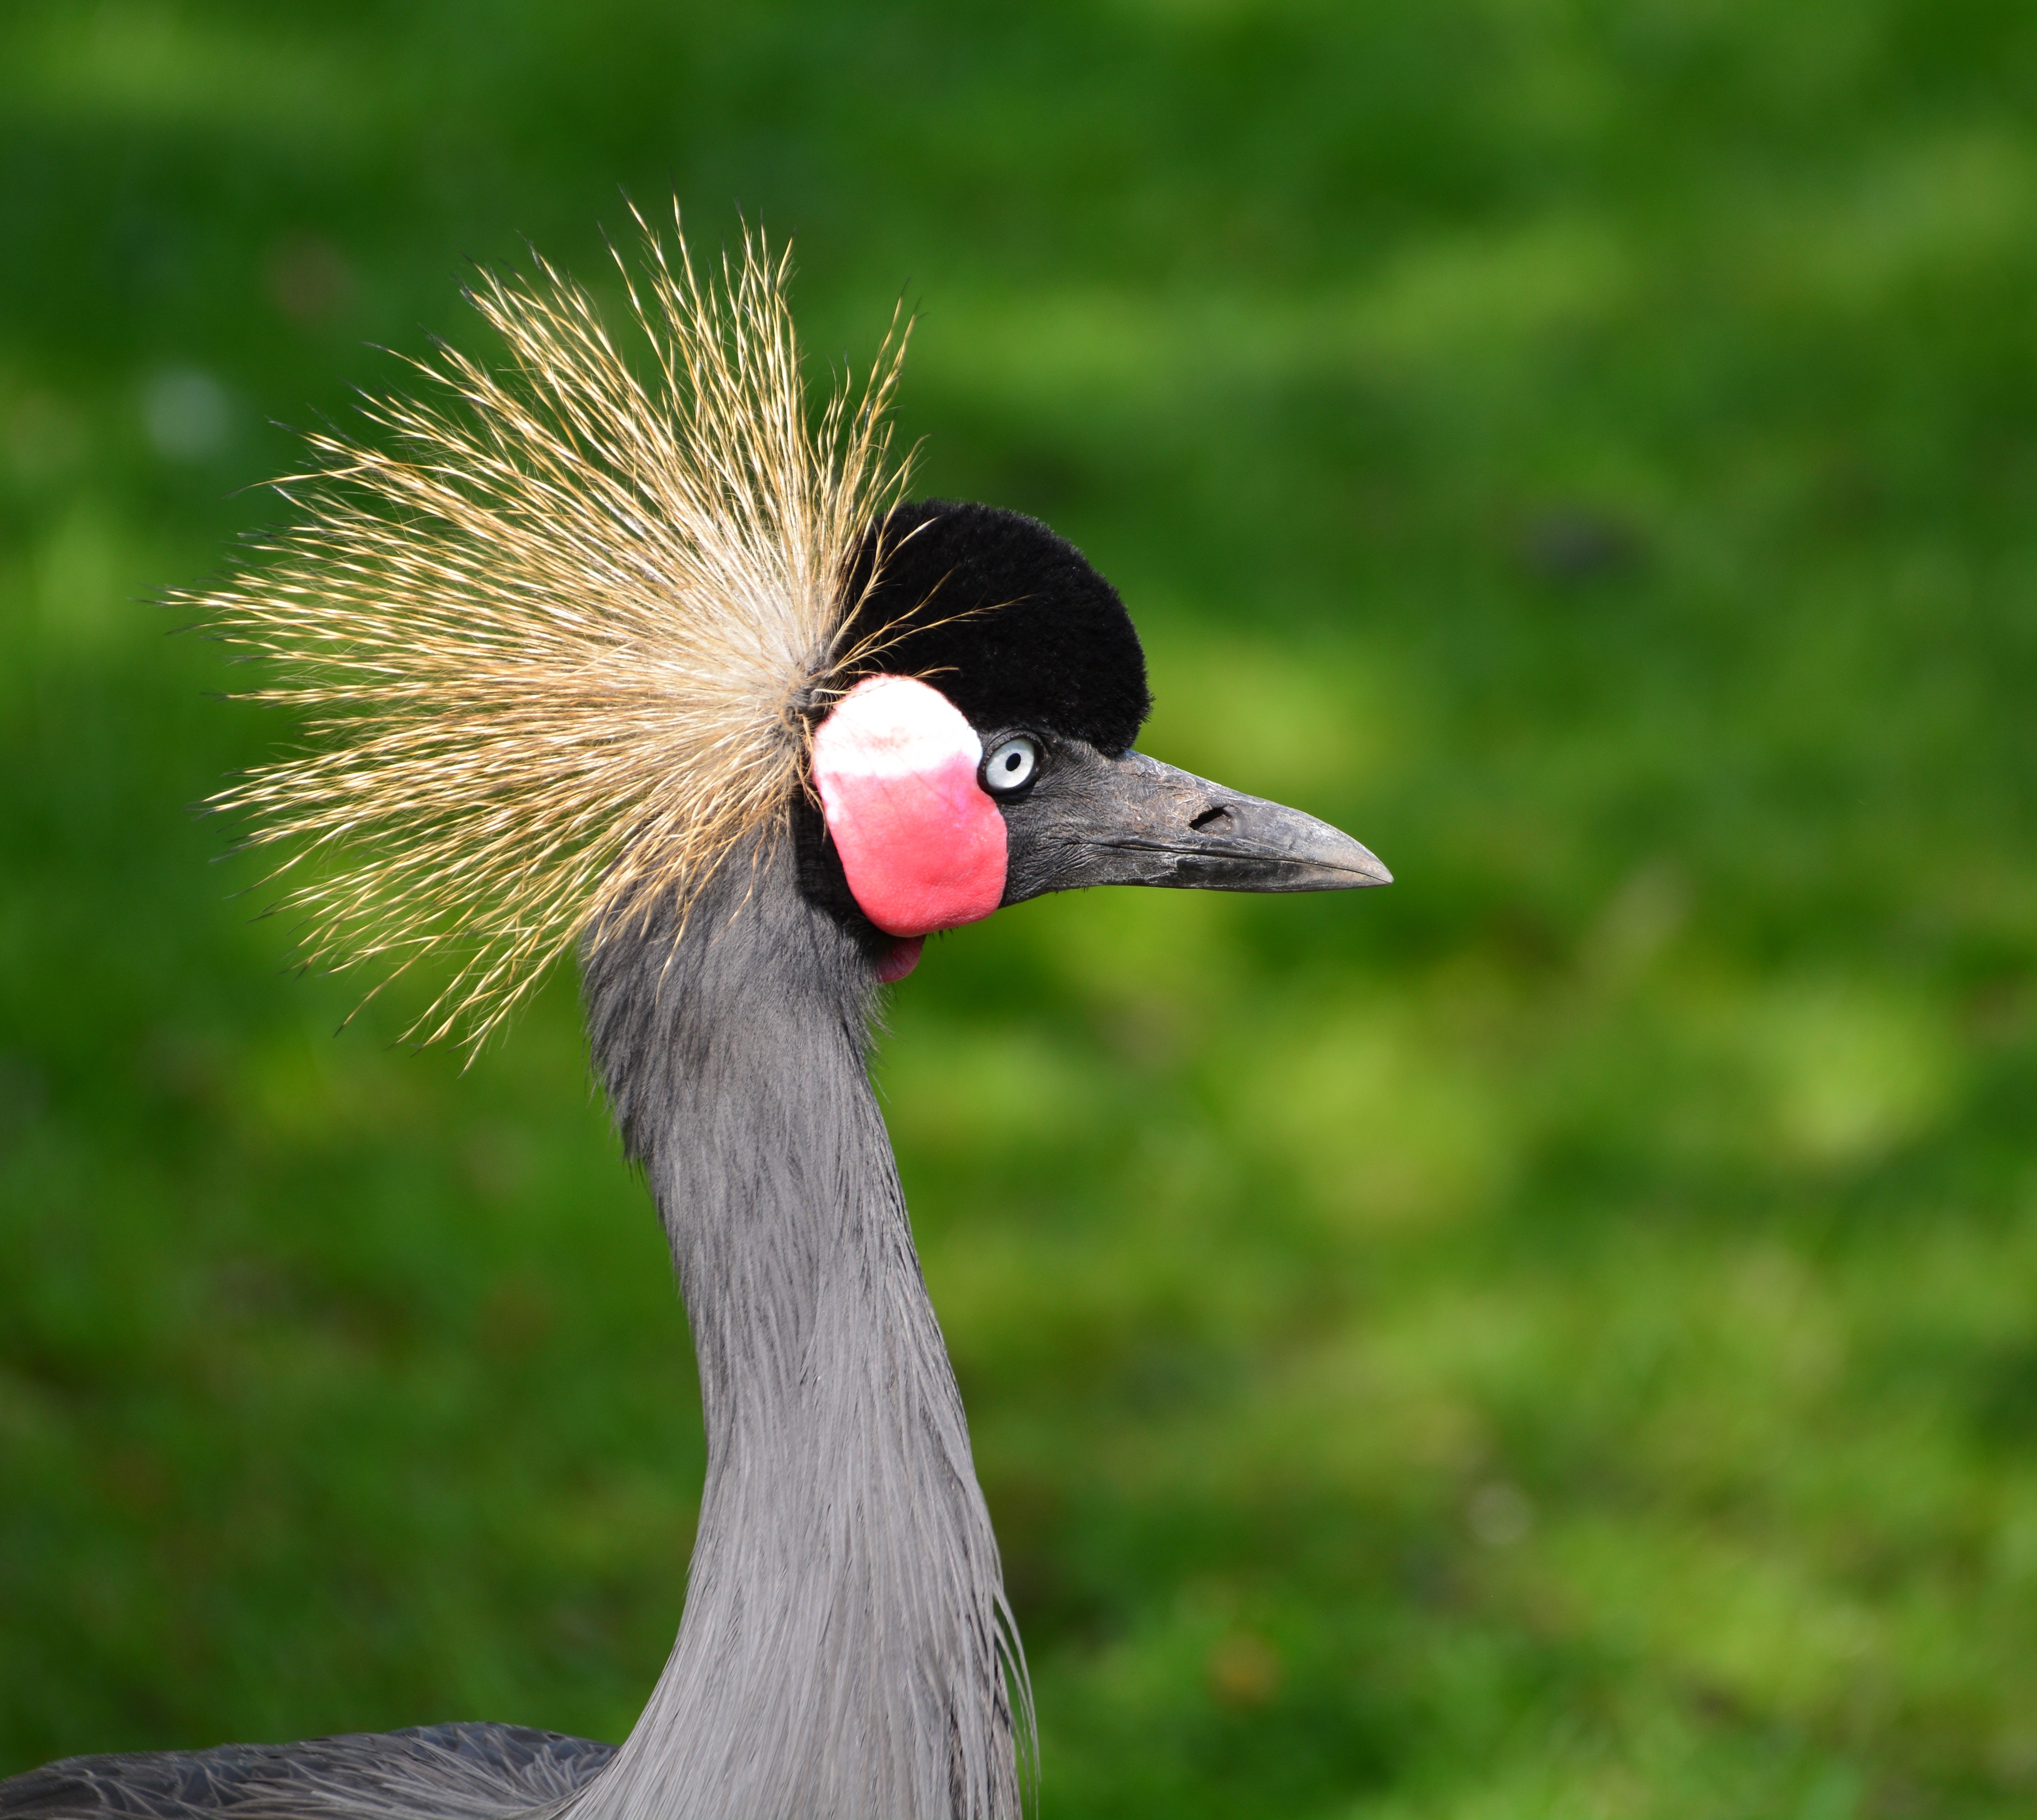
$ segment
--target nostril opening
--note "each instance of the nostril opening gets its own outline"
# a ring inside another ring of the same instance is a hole
[[[1218,821],[1229,820],[1228,810],[1222,806],[1212,806],[1200,812],[1191,819],[1189,825],[1192,829],[1200,831]]]

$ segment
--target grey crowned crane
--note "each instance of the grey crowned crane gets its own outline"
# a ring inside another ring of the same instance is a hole
[[[1274,892],[1349,889],[1389,882],[1370,851],[1320,821],[1193,777],[1132,750],[1150,704],[1140,643],[1117,594],[1074,547],[1033,519],[978,504],[905,503],[884,423],[904,340],[894,336],[864,387],[809,418],[784,293],[787,262],[750,240],[709,281],[651,240],[629,302],[650,349],[648,382],[616,351],[586,293],[542,262],[528,284],[485,281],[475,300],[512,357],[499,373],[448,351],[425,370],[452,401],[372,405],[381,447],[316,436],[316,473],[285,488],[300,519],[233,583],[190,598],[225,636],[280,666],[263,698],[304,712],[311,742],[223,795],[287,853],[284,901],[305,915],[313,961],[449,957],[450,980],[417,1033],[485,1035],[561,947],[578,950],[591,1052],[629,1154],[642,1165],[664,1225],[697,1349],[709,1460],[682,1621],[668,1663],[621,1746],[480,1722],[277,1745],[71,1758],[0,1783],[5,1820],[109,1814],[428,1820],[544,1814],[583,1820],[997,1820],[1018,1814],[1030,1698],[957,1388],[917,1263],[894,1160],[865,1067],[879,990],[913,969],[924,938],[1049,891],[1117,884]]]

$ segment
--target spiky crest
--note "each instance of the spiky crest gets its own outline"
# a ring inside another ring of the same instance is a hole
[[[750,230],[704,283],[678,230],[675,263],[641,217],[644,256],[637,272],[618,254],[631,319],[650,349],[648,383],[618,349],[588,292],[539,258],[530,280],[483,276],[471,299],[509,352],[501,373],[449,347],[412,365],[452,398],[445,407],[395,396],[363,407],[390,447],[312,433],[313,470],[276,484],[304,518],[255,549],[271,559],[217,588],[183,595],[228,641],[283,666],[281,680],[239,697],[304,712],[308,747],[252,771],[211,802],[256,817],[251,844],[295,848],[270,878],[288,879],[279,908],[304,916],[307,964],[335,967],[380,960],[393,976],[426,956],[451,956],[454,974],[406,1034],[427,1042],[456,1031],[477,1047],[581,931],[675,890],[681,904],[744,836],[780,819],[800,782],[810,711],[869,650],[843,589],[860,536],[901,496],[909,463],[893,463],[886,415],[911,325],[897,317],[862,387],[842,379],[816,422],[809,417],[786,289],[790,259]]]

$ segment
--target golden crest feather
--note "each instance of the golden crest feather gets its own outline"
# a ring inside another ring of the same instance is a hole
[[[388,448],[314,433],[315,470],[278,484],[304,518],[256,549],[272,559],[214,589],[183,595],[228,642],[282,666],[281,680],[238,697],[302,711],[309,748],[255,769],[211,801],[257,817],[251,844],[293,845],[281,908],[304,917],[306,962],[327,966],[451,956],[454,973],[408,1033],[428,1042],[457,1030],[475,1045],[530,991],[549,960],[591,923],[675,889],[681,901],[744,836],[780,819],[801,780],[808,710],[866,651],[849,647],[856,606],[841,596],[858,540],[903,493],[908,464],[891,463],[887,413],[910,325],[894,323],[862,387],[839,383],[816,421],[809,417],[786,289],[790,259],[751,232],[704,283],[679,232],[675,262],[648,228],[640,274],[620,258],[632,320],[648,347],[648,380],[618,350],[587,291],[540,259],[527,281],[485,276],[471,299],[511,357],[500,373],[453,349],[412,364],[452,398],[447,407],[395,397],[365,407]]]

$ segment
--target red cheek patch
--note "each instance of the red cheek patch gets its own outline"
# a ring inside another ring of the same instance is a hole
[[[981,743],[964,716],[937,690],[911,678],[880,676],[865,679],[843,697],[814,734],[812,773],[851,892],[866,915],[884,932],[901,937],[919,936],[980,919],[999,907],[1005,885],[1007,858],[1003,817],[977,782]]]

